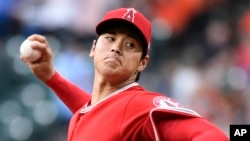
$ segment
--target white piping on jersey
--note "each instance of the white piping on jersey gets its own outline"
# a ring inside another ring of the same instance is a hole
[[[150,119],[153,129],[155,137],[155,141],[160,141],[160,138],[157,131],[155,123],[153,119],[152,114],[154,110],[153,108],[150,112]]]
[[[84,107],[82,109],[80,113],[87,113],[88,112],[94,107],[100,103],[113,96],[117,94],[130,88],[134,86],[140,85],[136,82],[134,82],[132,83],[127,85],[117,90],[109,95],[98,102],[92,105],[88,106],[88,103],[86,103]]]
[[[171,111],[180,112],[178,113],[182,114],[180,113],[189,114],[185,116],[189,116],[188,115],[195,117],[201,117],[198,113],[190,109],[185,108],[181,107],[159,107],[152,109],[150,112],[150,119],[154,132],[155,137],[155,141],[160,141],[160,138],[155,124],[152,114],[154,111],[161,110],[166,110],[167,113],[167,110]]]

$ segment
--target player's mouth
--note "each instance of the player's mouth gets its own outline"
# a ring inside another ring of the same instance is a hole
[[[120,60],[118,58],[114,57],[109,57],[104,60],[106,60],[110,62],[115,62],[121,64]]]
[[[119,58],[119,57],[112,55],[109,56],[104,59],[106,60],[104,61],[109,62],[121,65],[122,64],[120,59]]]

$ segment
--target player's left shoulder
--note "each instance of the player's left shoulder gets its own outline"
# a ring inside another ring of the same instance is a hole
[[[167,96],[160,93],[153,92],[147,91],[143,91],[145,92],[138,93],[130,102],[136,105],[140,105],[144,107],[145,108],[149,109],[151,114],[153,113],[170,114],[175,114],[179,115],[188,116],[200,117],[200,115],[198,113],[191,109],[189,109],[183,106],[179,103],[173,99]]]
[[[163,95],[158,95],[160,96],[155,96],[152,101],[155,106],[156,107],[152,109],[151,112],[152,113],[167,114],[165,113],[172,114],[185,116],[189,116],[200,117],[200,115],[195,111],[191,109],[187,108],[183,106],[179,103],[173,99]]]

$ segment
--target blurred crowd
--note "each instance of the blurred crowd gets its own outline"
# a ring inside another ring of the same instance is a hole
[[[151,59],[148,67],[142,74],[139,83],[149,90],[161,92],[175,99],[183,105],[196,111],[223,130],[229,136],[229,124],[250,124],[250,118],[250,70],[250,0],[146,0],[142,1],[128,0],[23,0],[0,0],[0,72],[1,76],[0,83],[0,141],[66,141],[68,123],[71,116],[70,112],[53,93],[50,89],[34,77],[25,64],[19,60],[19,47],[23,40],[28,36],[35,33],[41,34],[46,36],[53,50],[56,70],[69,80],[90,93],[92,89],[93,69],[92,61],[88,56],[92,43],[96,36],[94,27],[106,11],[120,7],[133,7],[141,11],[151,20],[153,27],[153,36],[150,53]]]

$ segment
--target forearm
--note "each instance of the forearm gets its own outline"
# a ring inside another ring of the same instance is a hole
[[[65,79],[57,72],[55,72],[51,79],[46,82],[46,85],[50,87],[55,93],[63,102],[73,113],[77,111],[78,109],[82,107],[84,103],[85,103],[90,99],[90,95],[74,84],[69,81]]]

